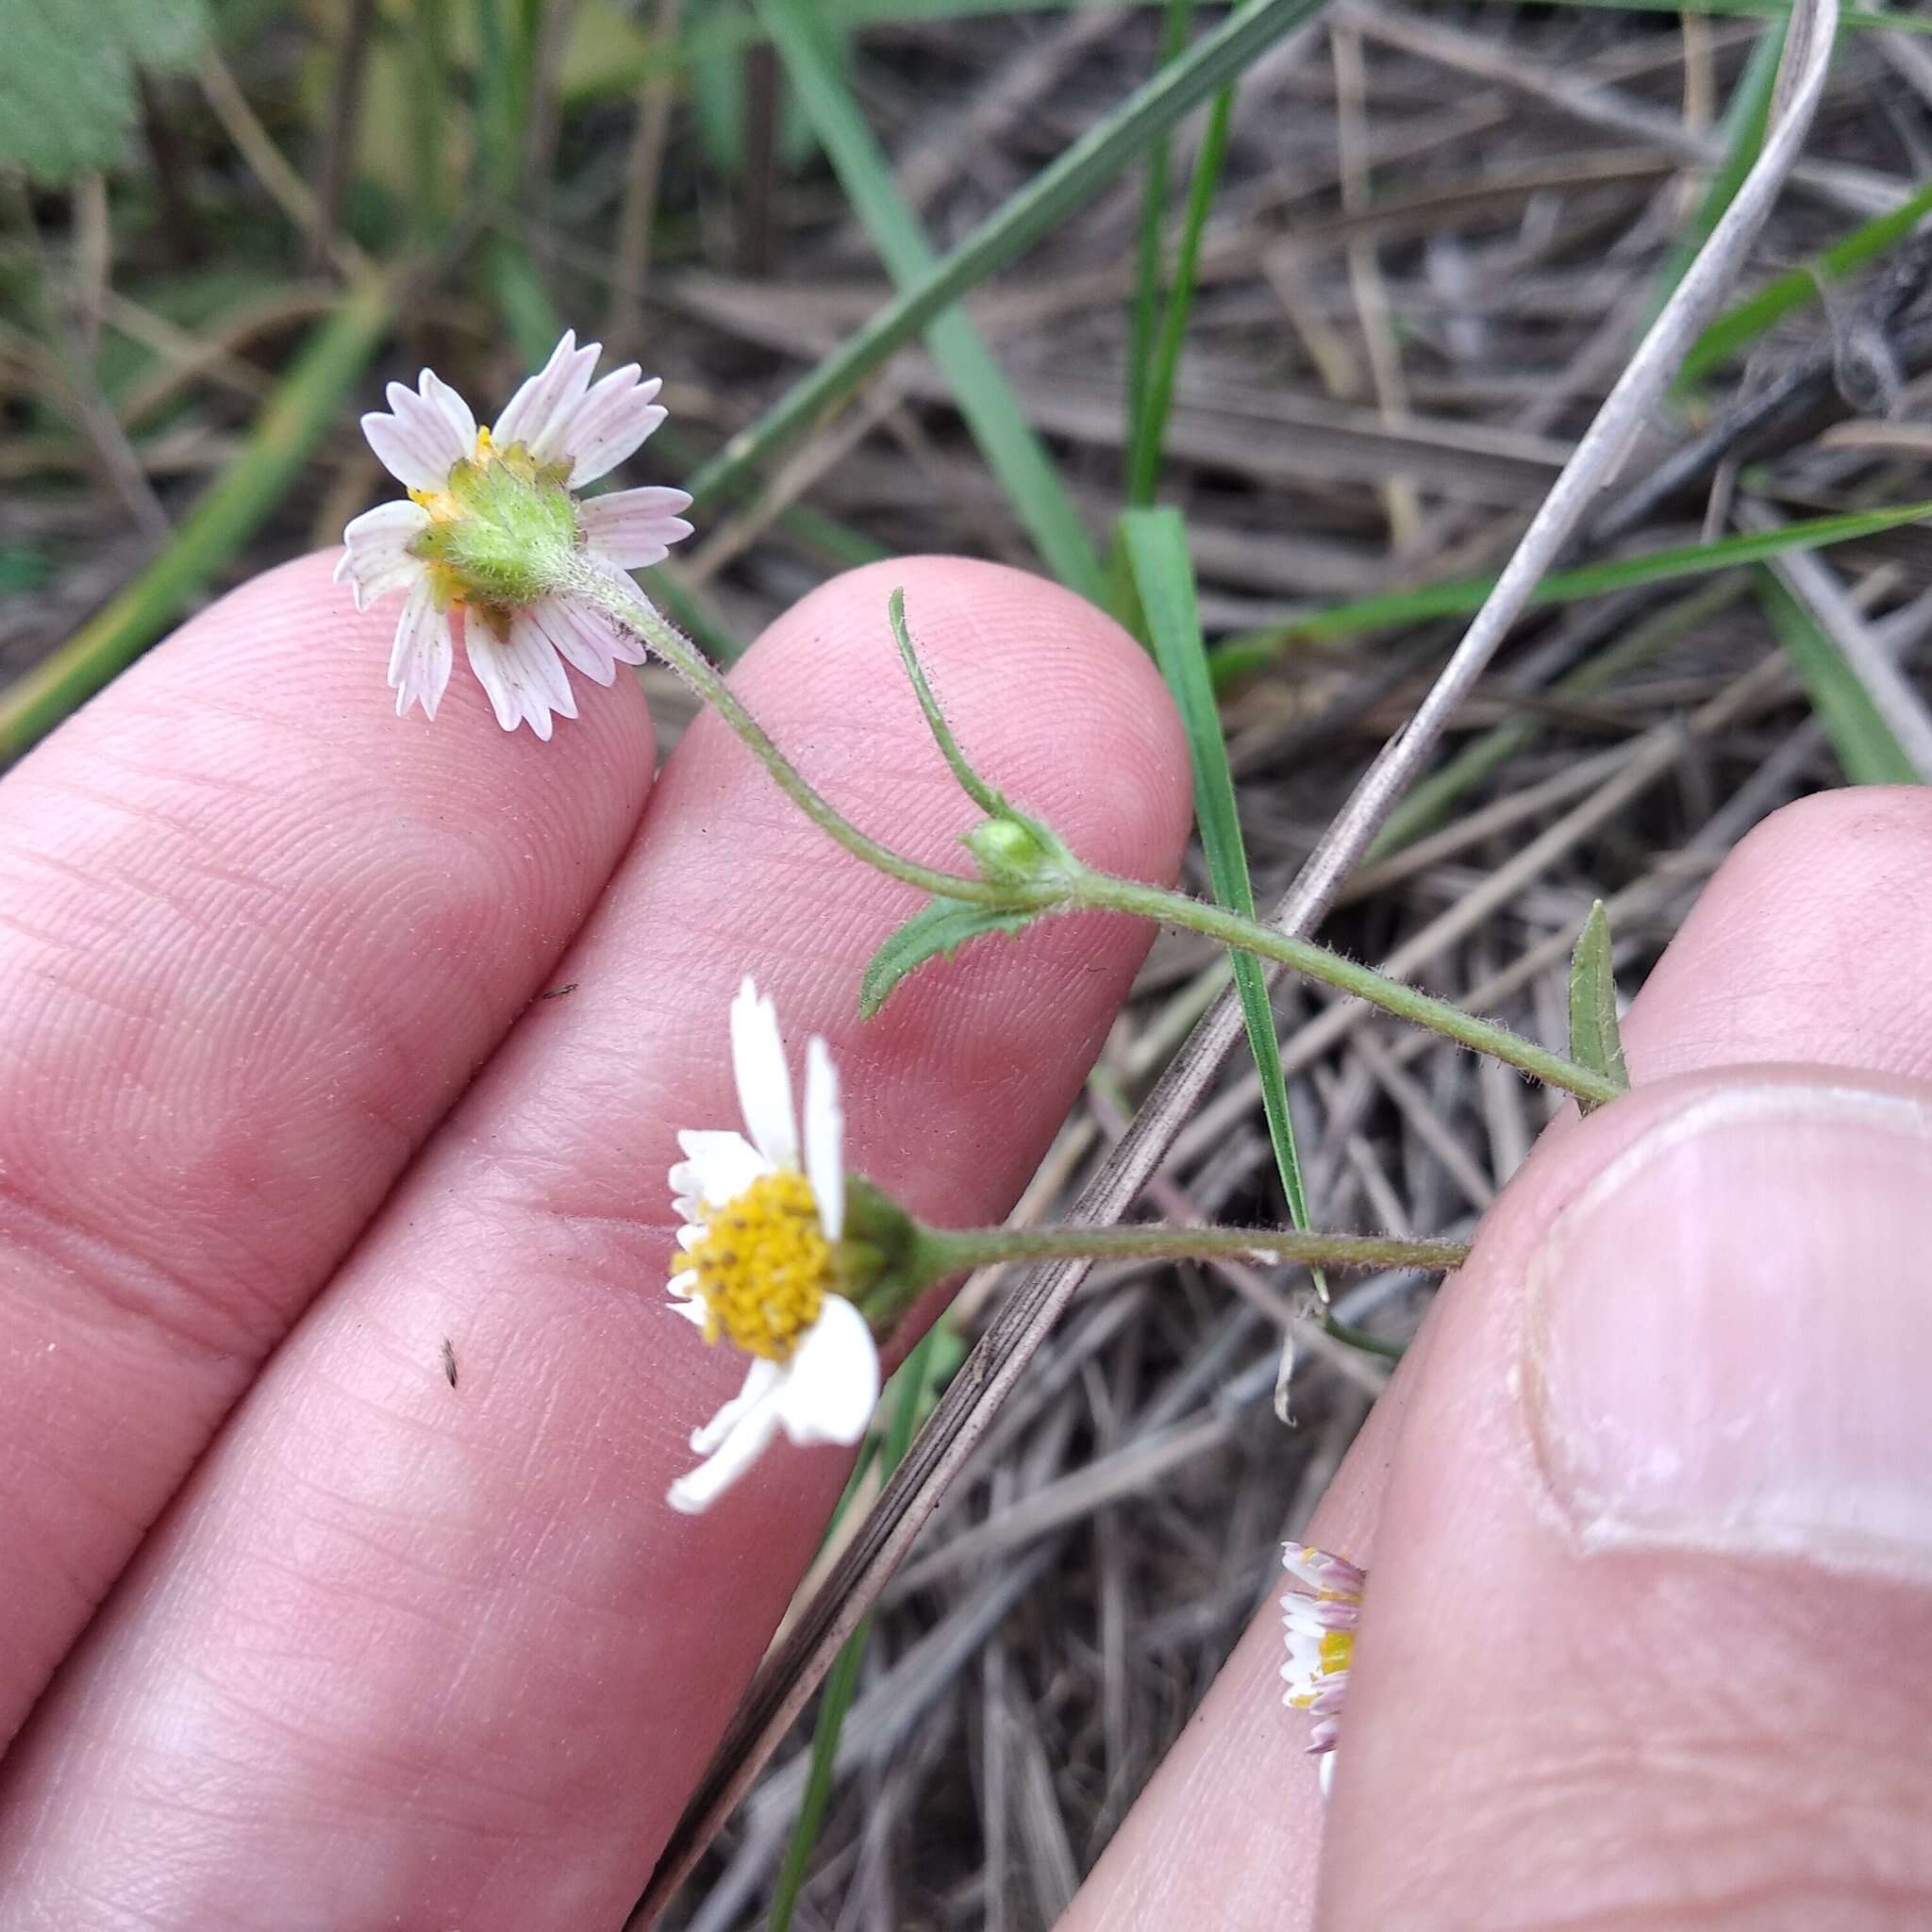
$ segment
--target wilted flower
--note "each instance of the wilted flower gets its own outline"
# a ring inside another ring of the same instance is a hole
[[[1321,1756],[1322,1787],[1325,1793],[1332,1779],[1333,1756],[1340,1733],[1340,1719],[1350,1671],[1366,1573],[1346,1559],[1310,1546],[1289,1544],[1284,1549],[1284,1566],[1306,1593],[1291,1593],[1281,1598],[1289,1657],[1280,1674],[1287,1686],[1284,1702],[1288,1707],[1307,1710],[1313,1721],[1308,1751]]]
[[[812,1038],[807,1051],[803,1165],[791,1082],[774,1008],[746,978],[730,1008],[730,1039],[741,1108],[750,1138],[733,1131],[685,1131],[678,1136],[685,1157],[668,1176],[682,1226],[677,1269],[670,1280],[675,1307],[714,1341],[724,1340],[753,1357],[741,1391],[690,1439],[693,1452],[708,1459],[671,1486],[668,1500],[686,1514],[703,1511],[744,1473],[781,1428],[795,1444],[854,1443],[863,1435],[878,1399],[879,1356],[867,1318],[838,1290],[847,1192],[838,1078],[824,1041]]]
[[[390,383],[387,411],[364,415],[361,426],[376,455],[408,491],[408,499],[375,508],[348,524],[336,580],[351,582],[358,608],[391,591],[406,591],[389,671],[400,716],[418,701],[432,719],[448,681],[457,636],[506,731],[526,721],[540,739],[549,739],[553,714],[574,719],[577,712],[565,664],[608,686],[619,663],[641,663],[644,646],[594,602],[571,591],[572,573],[587,569],[611,577],[659,561],[691,528],[681,516],[691,498],[674,488],[642,488],[581,498],[575,493],[634,453],[667,414],[655,399],[661,385],[631,363],[591,383],[601,344],[578,345],[567,331],[542,370],[524,383],[491,427],[480,427],[463,397],[425,368],[415,390]]]

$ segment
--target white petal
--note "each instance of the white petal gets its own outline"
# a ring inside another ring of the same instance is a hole
[[[805,1445],[830,1442],[851,1445],[862,1437],[876,1407],[881,1381],[877,1349],[867,1323],[855,1305],[840,1296],[827,1296],[817,1321],[798,1342],[774,1398],[785,1431],[796,1444]]]
[[[499,640],[489,625],[472,617],[465,625],[466,648],[472,667],[490,697],[499,724],[508,731],[527,720],[539,740],[550,739],[553,713],[571,719],[576,715],[575,699],[562,666],[547,640],[520,612],[513,615],[508,640]]]
[[[1324,1800],[1331,1795],[1337,1753],[1331,1749],[1320,1756],[1319,1770],[1320,1788]]]
[[[413,502],[403,500],[381,505],[350,521],[343,533],[344,552],[336,568],[335,581],[350,581],[357,609],[365,609],[370,602],[392,591],[409,588],[422,577],[425,566],[408,547],[429,527],[429,515]]]
[[[550,597],[533,608],[529,615],[560,656],[575,668],[605,687],[614,682],[617,664],[643,662],[644,651],[641,643],[591,605],[572,596]]]
[[[577,348],[574,330],[565,331],[543,369],[521,385],[492,428],[492,439],[503,446],[522,442],[543,460],[539,446],[560,414],[566,416],[583,394],[602,347],[597,342]]]
[[[405,716],[412,705],[421,703],[427,718],[433,720],[449,678],[453,660],[453,644],[446,614],[436,608],[426,578],[411,591],[398,621],[388,675],[389,685],[397,691],[397,714]]]
[[[774,1361],[754,1357],[739,1395],[726,1402],[709,1423],[692,1433],[689,1442],[692,1453],[707,1457],[719,1447],[744,1415],[769,1397],[786,1372]]]
[[[572,458],[569,486],[575,489],[602,476],[633,453],[665,418],[667,411],[654,401],[662,385],[659,377],[639,382],[639,365],[628,364],[604,377],[578,401],[566,420],[554,428],[551,440],[556,449],[544,455],[544,460]]]
[[[797,1167],[798,1146],[790,1079],[774,1002],[759,998],[752,982],[747,976],[730,1008],[730,1036],[735,1077],[742,1113],[751,1140],[774,1168]]]
[[[684,1269],[672,1275],[667,1284],[669,1291],[683,1302],[694,1295],[700,1278],[696,1269]],[[680,1312],[686,1312],[685,1308],[680,1308]]]
[[[582,501],[577,507],[578,524],[588,545],[614,566],[637,570],[663,560],[671,545],[691,535],[691,526],[680,514],[692,501],[688,493],[670,488],[647,487],[617,491]]]
[[[842,1153],[843,1120],[837,1073],[824,1041],[815,1035],[808,1041],[804,1126],[806,1166],[822,1227],[828,1240],[836,1243],[842,1234],[845,1191]]]
[[[731,1201],[772,1169],[772,1165],[743,1135],[728,1130],[683,1130],[678,1135],[678,1142],[688,1159],[672,1170],[673,1190],[686,1192],[678,1169],[689,1171],[690,1190],[713,1206]]]
[[[695,1297],[674,1300],[669,1306],[673,1312],[688,1320],[700,1328],[706,1326],[707,1313],[703,1302]]]
[[[453,431],[461,453],[466,457],[474,455],[477,439],[477,425],[474,413],[463,396],[425,367],[420,372],[418,390],[425,403],[441,413]]]
[[[666,1497],[672,1507],[687,1514],[701,1513],[743,1475],[777,1431],[778,1420],[774,1404],[770,1398],[744,1414],[709,1459],[672,1484]]]
[[[410,489],[440,490],[445,486],[455,463],[474,454],[474,427],[467,441],[459,433],[458,420],[443,407],[393,381],[385,391],[391,413],[370,413],[361,418],[361,426],[373,449],[391,474]],[[438,380],[426,369],[421,375],[425,385]],[[469,413],[457,398],[465,419]]]

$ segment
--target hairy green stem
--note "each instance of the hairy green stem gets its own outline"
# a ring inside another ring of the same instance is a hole
[[[634,632],[679,675],[701,700],[712,706],[767,771],[776,785],[825,833],[860,860],[921,891],[971,903],[1021,911],[1049,911],[1061,895],[1057,890],[1022,888],[938,870],[906,858],[855,826],[798,773],[709,661],[627,581],[583,566],[575,573],[569,587]]]
[[[1617,1099],[1623,1091],[1605,1076],[1563,1056],[1555,1054],[1510,1031],[1317,945],[1214,904],[1084,868],[1068,885],[1070,905],[1132,913],[1199,932],[1226,945],[1254,954],[1374,1004],[1391,1014],[1506,1062],[1539,1080],[1596,1103]]]
[[[1341,1268],[1409,1269],[1446,1272],[1463,1265],[1469,1251],[1465,1243],[1286,1229],[1136,1224],[1103,1227],[1065,1226],[954,1230],[920,1227],[917,1238],[921,1263],[911,1272],[932,1280],[991,1263],[1062,1259],[1234,1260]]]
[[[841,846],[866,863],[928,894],[1001,910],[1035,914],[1084,908],[1119,910],[1191,929],[1357,996],[1397,1016],[1511,1065],[1535,1078],[1593,1102],[1607,1102],[1624,1091],[1585,1066],[1339,955],[1221,907],[1078,865],[1035,881],[978,878],[937,870],[906,858],[858,829],[798,773],[713,666],[626,580],[580,564],[570,586],[631,630],[670,664],[702,700],[713,706],[791,799]]]

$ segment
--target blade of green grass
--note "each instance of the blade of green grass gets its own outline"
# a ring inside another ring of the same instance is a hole
[[[1552,575],[1539,585],[1529,599],[1531,607],[1545,607],[1761,560],[1788,550],[1821,548],[1932,518],[1932,500],[1879,509],[1794,521],[1774,531],[1742,533],[1705,543],[1668,548]],[[1476,611],[1493,585],[1493,577],[1439,583],[1338,606],[1249,636],[1231,640],[1210,654],[1217,688],[1269,663],[1291,643],[1333,641],[1375,630]]]
[[[1151,504],[1159,472],[1165,433],[1179,360],[1191,314],[1203,237],[1225,156],[1235,92],[1232,83],[1216,94],[1195,163],[1174,274],[1151,360],[1148,391],[1140,410],[1134,445],[1129,453],[1128,501],[1137,508]]]
[[[1788,314],[1822,298],[1824,284],[1842,278],[1907,238],[1932,211],[1932,182],[1927,182],[1897,208],[1863,224],[1810,261],[1779,275],[1718,318],[1690,349],[1679,377],[1679,385],[1689,383],[1738,355]]]
[[[1541,717],[1528,714],[1507,719],[1476,737],[1407,792],[1363,857],[1364,867],[1404,847],[1440,824],[1456,802],[1548,728]],[[1719,577],[1660,609],[1555,683],[1553,696],[1580,701],[1601,694],[1627,673],[1740,599],[1750,587],[1745,573],[1738,572]]]
[[[1102,565],[1074,503],[985,341],[965,311],[955,308],[935,317],[925,331],[927,343],[952,387],[960,411],[1041,558],[1060,581],[1097,604],[1106,599]],[[894,279],[904,290],[932,275],[937,259],[924,233],[895,187],[890,168],[835,63],[827,56],[805,0],[758,0],[760,14],[849,200]]]
[[[1731,202],[1761,149],[1787,34],[1788,21],[1772,23],[1758,38],[1726,108],[1722,127],[1724,156],[1667,257],[1653,291],[1645,327],[1670,297]]]
[[[874,369],[947,308],[1011,260],[1117,175],[1160,134],[1199,103],[1238,75],[1251,60],[1296,25],[1318,11],[1324,0],[1255,0],[1197,41],[1184,55],[1094,125],[916,281],[790,390],[757,422],[733,439],[688,485],[700,505],[731,488],[741,475],[761,465],[778,446],[850,393]]]
[[[1845,774],[1852,784],[1917,784],[1919,774],[1827,633],[1768,567],[1754,572],[1757,592],[1771,625],[1797,674]]]
[[[669,46],[645,46],[633,58],[612,61],[591,83],[578,85],[577,98],[615,98],[628,93],[646,79],[677,74],[697,59],[719,53],[738,51],[760,38],[760,27],[748,7],[718,8],[710,17],[691,24]],[[822,10],[826,21],[849,32],[871,26],[1071,10],[1079,6],[1108,7],[1124,13],[1170,4],[1169,0],[823,0]],[[1557,4],[1627,11],[1728,18],[1789,19],[1790,0],[1557,0]],[[1932,16],[1854,8],[1841,10],[1840,29],[1856,31],[1883,30],[1932,35]]]
[[[1180,711],[1188,738],[1193,777],[1197,822],[1215,895],[1224,905],[1251,918],[1256,910],[1232,777],[1199,622],[1192,567],[1181,516],[1171,508],[1129,510],[1120,520],[1120,531],[1158,665]],[[1265,1116],[1292,1224],[1302,1230],[1310,1224],[1265,970],[1254,955],[1236,953],[1231,966],[1261,1087]]]
[[[278,506],[370,361],[391,319],[394,292],[390,281],[373,275],[355,286],[312,330],[259,413],[242,449],[197,499],[166,543],[122,591],[48,658],[0,695],[0,758],[18,756],[92,695],[155,641]]]
[[[1171,141],[1165,132],[1149,144],[1136,239],[1136,284],[1129,307],[1124,406],[1124,488],[1132,469],[1132,452],[1138,446],[1158,321],[1163,277],[1163,242],[1171,157]],[[1164,0],[1157,73],[1168,66],[1185,45],[1194,0]]]
[[[873,1620],[869,1614],[853,1631],[826,1676],[814,1728],[807,1783],[775,1884],[766,1932],[788,1932],[832,1790],[842,1726],[857,1687]],[[948,1333],[942,1321],[924,1336],[893,1376],[887,1392],[892,1408],[878,1459],[882,1474],[888,1478],[904,1459],[923,1407],[930,1407],[932,1370],[945,1357]]]

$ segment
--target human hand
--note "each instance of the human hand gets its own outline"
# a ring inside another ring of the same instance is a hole
[[[1471,1264],[1446,1289],[1316,1514],[1309,1541],[1371,1564],[1329,1805],[1320,1798],[1305,1718],[1280,1708],[1281,1621],[1272,1607],[1257,1622],[1079,1895],[1063,1932],[1136,1927],[1406,1932],[1905,1926],[1932,1923],[1932,1411],[1924,1392],[1932,1326],[1932,796],[1864,789],[1808,798],[1759,827],[1723,866],[1635,1003],[1623,1031],[1637,1091],[1590,1121],[1554,1126],[1484,1224]]]
[[[641,688],[577,688],[584,715],[547,744],[498,730],[474,680],[454,679],[436,724],[395,719],[384,681],[394,608],[356,614],[315,557],[258,579],[189,625],[0,783],[0,1741],[19,1730],[0,1770],[0,1927],[452,1932],[615,1925],[638,1891],[815,1546],[850,1458],[781,1447],[708,1515],[675,1515],[664,1493],[743,1363],[670,1315],[664,1287],[675,1223],[665,1183],[677,1128],[736,1124],[724,1015],[744,973],[774,993],[794,1048],[820,1031],[841,1062],[852,1162],[938,1223],[995,1220],[1015,1197],[1074,1096],[1151,934],[1135,921],[1069,917],[914,981],[861,1028],[855,991],[872,948],[908,910],[904,890],[842,855],[794,812],[715,717],[700,717],[657,780]],[[985,565],[926,559],[853,575],[805,600],[747,658],[734,683],[802,763],[906,850],[944,860],[958,828],[958,799],[899,670],[885,599],[902,582],[954,717],[996,772],[1102,864],[1171,878],[1190,819],[1187,753],[1152,665],[1106,618],[1053,587]]]

